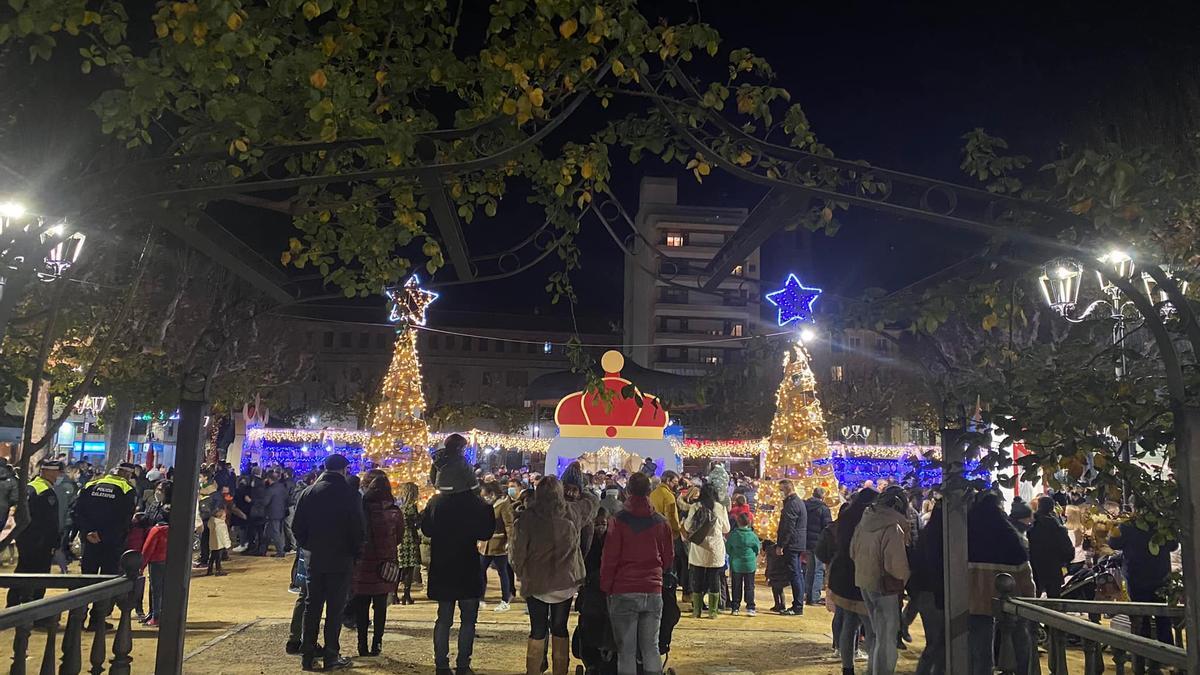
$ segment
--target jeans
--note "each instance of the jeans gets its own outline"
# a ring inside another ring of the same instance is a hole
[[[501,598],[503,602],[509,602],[512,597],[512,587],[510,583],[509,564],[507,555],[498,555],[496,556],[481,556],[481,565],[486,576],[487,567],[494,567],[497,571],[500,582],[501,590]]]
[[[303,621],[302,651],[306,654],[315,654],[316,641],[323,610],[325,618],[323,635],[324,641],[325,656],[334,657],[340,654],[340,633],[342,628],[341,621],[344,613],[352,576],[352,570],[333,572],[324,572],[310,571],[308,578],[307,591]]]
[[[805,576],[802,551],[788,549],[784,552],[787,562],[790,579],[792,602],[792,609],[798,613],[803,611],[805,595],[804,596]]]
[[[896,594],[889,594],[863,589],[862,594],[869,613],[869,621],[876,636],[870,652],[868,672],[872,675],[892,675],[895,671],[897,659],[897,638],[900,627],[900,596]]]
[[[303,619],[308,595],[307,582],[299,584],[300,591],[295,603],[289,629],[289,634],[288,643],[302,644],[303,628]]]
[[[754,596],[755,586],[755,572],[748,573],[732,573],[731,589],[732,593],[731,604],[731,609],[737,611],[740,606],[744,595],[747,610],[754,611],[756,608]]]
[[[805,566],[805,595],[806,601],[810,604],[816,604],[816,600],[821,594],[821,590],[823,586],[824,570],[824,566],[816,557],[814,551],[810,550],[805,552],[807,553],[807,563]]]
[[[926,591],[917,592],[915,600],[920,616],[926,640],[926,645],[917,665],[916,675],[944,675],[945,671],[944,616],[944,610],[937,607],[934,593]]]
[[[276,551],[276,556],[281,557],[284,555],[285,545],[283,530],[283,523],[282,519],[272,519],[266,521],[264,529],[264,536],[260,539],[259,550],[261,554],[265,555],[269,544],[273,544]]]
[[[968,637],[969,653],[968,657],[969,671],[970,675],[992,675],[994,663],[993,653],[994,635],[994,618],[990,616],[978,615],[970,615],[969,620],[969,633]]]
[[[531,626],[529,638],[533,640],[543,640],[547,638],[548,634],[557,637],[565,638],[569,637],[567,625],[573,598],[554,604],[550,604],[533,597],[526,598]]]
[[[166,562],[153,562],[148,564],[149,575],[150,579],[150,609],[148,616],[158,619],[160,618],[162,598],[164,587]]]
[[[648,675],[662,672],[662,663],[658,648],[659,630],[663,607],[662,595],[658,593],[628,593],[611,595],[608,599],[609,614],[618,653],[618,675],[637,675],[639,653],[641,658],[642,672]]]
[[[843,669],[852,669],[857,645],[858,630],[861,626],[865,632],[865,646],[868,653],[872,652],[876,636],[868,617],[849,610],[842,609],[842,622],[838,638],[838,645]],[[894,643],[894,636],[891,641]]]
[[[473,650],[476,623],[479,609],[480,598],[456,600],[439,600],[437,617],[434,630],[434,656],[436,668],[449,669],[449,641],[451,627],[453,623],[455,606],[459,608],[460,625],[457,643],[458,653],[456,659],[456,668],[469,668]]]

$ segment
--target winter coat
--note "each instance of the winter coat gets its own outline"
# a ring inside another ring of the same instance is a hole
[[[807,550],[807,512],[803,503],[797,495],[794,493],[787,496],[783,501],[778,526],[776,541],[778,546],[789,552],[799,552]]]
[[[582,491],[577,499],[566,503],[568,516],[579,530],[580,538],[581,553],[585,556],[590,548],[593,537],[595,516],[598,512],[600,501],[598,497],[589,491]]]
[[[1014,595],[1021,597],[1032,596],[1035,592],[1029,560],[1029,554],[1024,540],[1011,524],[1006,515],[998,506],[998,499],[991,495],[987,495],[973,506],[968,513],[968,570],[970,591],[969,610],[972,615],[992,615],[992,600],[995,596],[995,577],[1001,573],[1011,574],[1018,583]]]
[[[165,524],[159,524],[152,527],[147,535],[142,548],[143,564],[158,563],[165,563],[167,558],[167,544],[169,531],[169,527]]]
[[[289,491],[286,484],[282,481],[275,481],[271,485],[266,487],[267,502],[265,508],[266,514],[266,518],[270,520],[282,520],[287,517],[289,497]]]
[[[141,517],[135,515],[131,523],[131,526],[126,536],[125,545],[124,550],[130,550],[141,551],[150,530],[154,524],[147,522],[144,513]]]
[[[757,560],[761,547],[761,543],[751,527],[734,527],[726,542],[726,548],[729,558],[730,572],[735,573],[754,573],[757,569]]]
[[[906,515],[889,508],[873,507],[866,511],[852,538],[850,553],[855,565],[855,583],[862,590],[884,592],[884,574],[905,583],[911,574],[906,549],[908,538],[907,532],[908,522]],[[904,589],[902,585],[896,591]]]
[[[681,525],[679,512],[675,494],[666,484],[661,484],[649,495],[649,501],[653,509],[658,513],[663,516],[675,537],[679,536]]]
[[[1151,533],[1138,527],[1133,523],[1124,523],[1119,526],[1119,533],[1108,540],[1111,549],[1123,551],[1123,568],[1131,597],[1144,598],[1154,597],[1157,592],[1165,583],[1170,573],[1170,553],[1178,547],[1178,541],[1169,541],[1160,546],[1157,554],[1152,554],[1149,549]]]
[[[0,522],[1,528],[7,520],[9,516],[11,508],[17,504],[18,498],[18,482],[14,474],[11,466],[6,463],[0,466]]]
[[[787,557],[777,554],[775,545],[767,545],[765,557],[766,559],[766,576],[768,584],[773,588],[784,588],[790,585],[792,576]]]
[[[486,556],[502,556],[508,554],[509,544],[514,531],[514,512],[512,501],[506,496],[502,496],[492,504],[495,521],[493,534],[491,538],[480,545],[481,553]]]
[[[808,498],[804,503],[806,514],[806,550],[811,551],[815,549],[823,531],[832,521],[831,511],[824,501],[814,498]]]
[[[600,569],[600,587],[605,594],[642,593],[661,593],[664,570],[670,570],[674,562],[674,536],[667,521],[661,514],[654,512],[647,498],[630,496],[620,511],[609,520]]]
[[[251,505],[251,487],[248,479],[238,482],[234,491],[234,503],[238,512],[230,511],[231,518],[229,522],[230,526],[239,527],[244,527],[249,520]]]
[[[723,504],[716,502],[713,508],[715,523],[701,543],[688,543],[688,561],[690,565],[698,567],[715,568],[724,567],[726,560],[725,535],[729,533],[730,527],[727,511]],[[701,508],[701,504],[696,504],[690,511],[689,515],[683,526],[684,532],[691,532],[697,515]]]
[[[478,599],[484,595],[485,579],[477,547],[478,542],[490,539],[494,532],[494,510],[472,491],[457,492],[437,494],[428,502],[421,521],[421,532],[431,540],[426,589],[429,599],[436,600]]]
[[[367,596],[388,594],[396,591],[399,580],[389,582],[380,575],[380,566],[387,561],[395,563],[397,559],[397,548],[403,537],[404,519],[401,510],[392,503],[380,500],[364,501],[363,508],[366,516],[367,538],[361,555],[355,564],[352,586],[352,594]]]
[[[208,519],[209,539],[209,547],[211,551],[232,548],[232,542],[227,522],[225,519],[213,516]]]
[[[574,589],[582,585],[586,575],[580,544],[579,530],[568,514],[565,507],[555,504],[552,509],[536,500],[516,524],[510,557],[516,577],[521,581],[521,593],[526,598]]]
[[[267,510],[269,506],[269,499],[267,487],[264,480],[260,478],[254,478],[250,493],[251,501],[250,505],[250,510],[247,512],[251,521],[261,521],[267,519]]]
[[[717,463],[710,471],[708,475],[708,482],[716,488],[719,502],[728,510],[730,503],[730,480],[729,475],[724,465]]]
[[[745,514],[749,520],[749,525],[752,526],[754,521],[754,516],[753,512],[748,504],[738,505],[734,504],[729,510],[729,516],[731,527],[736,529],[738,526],[738,516],[741,514]]]
[[[70,516],[70,509],[77,495],[79,487],[78,483],[63,474],[55,484],[53,488],[56,493],[59,513],[59,524],[60,530],[66,530],[71,521]]]
[[[1072,561],[1075,555],[1074,546],[1066,529],[1054,514],[1038,514],[1027,532],[1030,562],[1036,585],[1056,595],[1064,580],[1063,567]]]
[[[915,592],[932,592],[937,608],[944,608],[944,554],[942,548],[942,513],[940,504],[935,506],[913,549],[911,563],[912,574],[909,581],[909,590]]]
[[[309,552],[308,567],[312,572],[351,572],[364,540],[365,526],[360,494],[349,485],[344,475],[326,471],[300,496],[291,527],[298,546]]]

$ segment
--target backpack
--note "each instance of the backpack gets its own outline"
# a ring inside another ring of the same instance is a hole
[[[715,525],[715,515],[712,509],[710,509],[697,504],[693,506],[695,512],[692,518],[692,528],[687,538],[688,542],[694,544],[702,544],[709,534]]]

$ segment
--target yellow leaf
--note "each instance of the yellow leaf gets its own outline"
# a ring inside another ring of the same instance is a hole
[[[596,44],[600,42],[602,38],[601,34],[591,31],[589,31],[587,35],[587,41],[591,44]]]
[[[338,47],[335,40],[331,35],[325,35],[322,39],[322,48],[323,54],[327,57],[333,55]]]
[[[709,175],[711,171],[711,165],[706,162],[702,162],[697,166],[696,170],[702,175]]]
[[[585,161],[582,165],[580,169],[580,174],[582,178],[587,179],[591,178],[593,174],[593,169],[592,165],[589,161]]]
[[[393,150],[388,152],[388,158],[390,163],[394,166],[398,166],[403,162],[403,157],[401,153]]]
[[[172,39],[177,43],[181,44],[186,41],[187,37],[182,30],[176,29],[172,35]]]
[[[239,13],[233,12],[227,17],[226,24],[231,31],[236,31],[242,26],[243,20]]]
[[[322,210],[319,215],[319,219],[321,223],[328,223],[331,219],[331,212],[327,210]]]
[[[578,23],[574,18],[570,18],[560,24],[559,29],[560,34],[564,39],[568,39],[575,34],[578,28]]]
[[[292,254],[286,251],[281,254],[280,260],[282,265],[286,266],[291,262]]]
[[[748,164],[752,161],[752,156],[748,151],[744,150],[735,158],[735,162],[739,165],[744,166]]]
[[[542,89],[538,87],[529,92],[529,98],[534,107],[541,107],[544,102],[544,94]]]
[[[311,85],[319,90],[323,90],[327,85],[328,80],[326,75],[322,69],[318,69],[310,75],[309,81]]]
[[[245,152],[248,150],[248,142],[244,139],[238,139],[234,141],[234,146],[238,151]]]
[[[304,17],[309,20],[316,19],[322,12],[318,3],[310,0],[304,3],[302,10]]]
[[[597,64],[596,60],[591,56],[587,56],[582,60],[580,68],[581,68],[581,72],[586,73],[592,69],[596,68]]]
[[[601,102],[602,108],[607,108],[609,105],[610,98],[606,97],[601,99]]]
[[[1071,206],[1070,211],[1078,215],[1082,215],[1089,212],[1093,205],[1093,199],[1089,197]]]
[[[505,114],[510,115],[514,115],[517,111],[517,105],[516,101],[510,98],[506,98],[502,105],[502,110]]]
[[[436,82],[440,81],[442,77],[442,73],[439,67],[435,66],[430,70],[430,79],[432,82]]]
[[[170,32],[169,26],[165,22],[161,22],[156,25],[156,33],[157,37],[162,38],[167,37]]]
[[[822,220],[826,222],[830,222],[833,217],[833,213],[831,207],[824,207],[821,212],[821,216]]]
[[[99,13],[92,11],[85,11],[83,17],[83,25],[97,24],[101,24],[101,16]]]
[[[380,70],[375,72],[375,80],[378,85],[382,86],[387,78],[387,74],[384,70]]]
[[[625,69],[624,64],[618,59],[613,61],[612,69],[613,73],[618,76],[624,73]]]

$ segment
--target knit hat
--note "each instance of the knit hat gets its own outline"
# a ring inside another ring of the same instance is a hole
[[[462,462],[454,462],[438,471],[436,486],[440,494],[455,494],[472,490],[478,488],[478,482],[471,468]]]
[[[1019,499],[1014,499],[1010,509],[1010,518],[1017,520],[1028,518],[1033,516],[1033,511],[1027,503]]]
[[[337,453],[328,456],[324,461],[323,465],[325,470],[328,471],[337,472],[346,469],[349,465],[349,461],[344,455]]]

